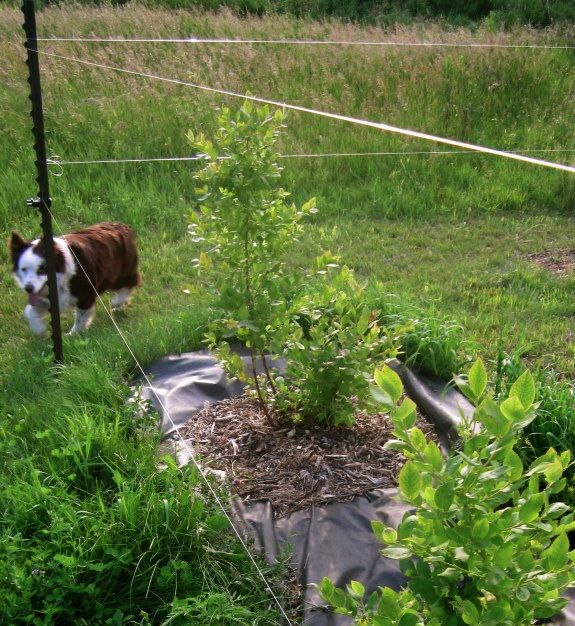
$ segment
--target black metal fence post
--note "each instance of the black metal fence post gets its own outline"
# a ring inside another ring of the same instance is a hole
[[[35,140],[34,146],[36,154],[37,181],[39,186],[39,196],[27,201],[28,205],[38,208],[41,214],[43,235],[46,252],[47,275],[54,356],[56,363],[63,363],[62,339],[53,237],[51,213],[51,200],[49,192],[48,169],[47,165],[41,88],[34,0],[23,0],[22,10],[25,18],[23,27],[26,33],[27,65],[29,69],[29,76],[28,81],[31,88],[30,99],[32,104],[33,132]]]

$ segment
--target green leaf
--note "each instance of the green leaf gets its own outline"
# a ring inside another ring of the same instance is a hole
[[[517,397],[520,401],[524,409],[527,410],[532,406],[535,398],[535,393],[536,393],[534,380],[530,372],[527,369],[515,382],[511,387],[509,394],[510,397]]]
[[[393,422],[398,424],[403,428],[408,429],[412,427],[417,419],[416,404],[409,398],[405,398],[398,408],[394,411],[391,416]]]
[[[368,613],[373,614],[377,608],[379,600],[379,594],[377,591],[373,591],[365,603],[365,608]]]
[[[543,472],[546,480],[549,485],[557,481],[562,477],[563,473],[563,465],[560,458],[556,457]]]
[[[481,626],[500,626],[505,620],[507,616],[507,611],[501,606],[496,605],[491,607],[484,611],[481,617]]]
[[[419,576],[411,577],[409,581],[409,590],[417,596],[420,596],[427,604],[434,604],[441,599],[441,593],[437,586],[430,584],[429,575],[425,576]]]
[[[552,484],[560,479],[563,473],[563,466],[561,459],[553,448],[550,448],[545,454],[534,460],[526,474],[528,476],[532,476],[536,474],[543,474],[548,484]]]
[[[561,516],[570,511],[571,511],[571,507],[570,507],[564,503],[560,502],[554,502],[549,508],[547,512],[548,518],[552,519],[556,519]]]
[[[410,612],[406,612],[401,618],[397,624],[397,626],[415,626],[419,623],[419,619],[417,614]]]
[[[359,600],[364,598],[365,593],[365,588],[363,584],[358,581],[352,580],[347,587],[348,593],[354,598]]]
[[[335,586],[332,580],[327,577],[324,577],[320,585],[319,591],[322,598],[327,601],[331,603],[331,599],[333,596],[335,590]]]
[[[544,605],[537,607],[534,612],[534,616],[539,619],[545,619],[553,617],[568,603],[568,600],[564,598],[556,598],[558,599],[547,600]]]
[[[501,412],[498,405],[491,398],[486,398],[476,410],[475,413],[475,418],[479,423],[483,424],[490,433],[497,437],[503,437],[509,430],[511,425],[507,418]]]
[[[450,507],[453,502],[454,498],[454,492],[452,488],[449,484],[443,484],[436,489],[435,496],[435,501],[436,505],[439,509],[443,511],[447,511]]]
[[[400,491],[407,501],[412,502],[419,498],[422,484],[421,474],[413,462],[407,461],[404,465],[399,474],[398,481]]]
[[[430,483],[429,485],[424,486],[422,490],[422,494],[423,500],[431,506],[435,506],[435,488],[432,487]]]
[[[472,528],[471,534],[474,539],[478,539],[480,540],[485,539],[489,535],[490,527],[489,521],[485,517],[475,522]]]
[[[539,482],[540,484],[539,476],[537,473],[533,473],[531,476],[531,472],[529,472],[525,475],[530,477],[528,484],[528,487],[529,493],[533,494],[539,492]]]
[[[384,364],[384,367],[375,371],[374,376],[375,381],[379,388],[383,390],[391,399],[394,404],[397,403],[401,396],[403,391],[403,385],[399,376],[399,375],[388,366]]]
[[[460,570],[452,567],[447,567],[440,571],[437,575],[440,577],[444,578],[451,583],[455,583],[454,582],[460,579]]]
[[[466,378],[462,376],[454,375],[453,379],[455,383],[459,389],[473,404],[477,404],[477,399]]]
[[[369,327],[370,313],[369,309],[365,309],[356,324],[355,331],[359,336],[363,336],[367,331]]]
[[[466,441],[464,447],[464,451],[466,455],[470,455],[474,452],[483,450],[488,444],[490,440],[490,436],[484,433],[480,433],[472,436]]]
[[[467,600],[463,600],[462,605],[462,618],[465,623],[471,625],[476,625],[480,624],[480,616],[479,612],[477,608],[471,601]]]
[[[549,495],[552,495],[560,493],[565,489],[567,482],[567,478],[563,477],[558,480],[551,485],[547,487],[547,491]]]
[[[540,511],[545,501],[545,497],[543,493],[537,493],[528,498],[528,500],[519,508],[519,519],[524,523],[530,523],[537,519]]]
[[[518,481],[522,477],[524,469],[523,464],[520,457],[513,449],[509,450],[504,459],[504,465],[508,467],[510,471],[509,478],[511,482]]]
[[[398,594],[393,590],[387,587],[381,589],[381,597],[378,609],[378,614],[390,619],[395,623],[399,617],[401,611],[398,598]]]
[[[370,392],[373,399],[387,409],[391,411],[395,408],[395,404],[387,393],[379,387],[375,385],[370,385]]]
[[[531,571],[534,567],[535,562],[534,558],[532,554],[529,550],[523,550],[517,557],[517,564],[522,570],[527,572]],[[512,554],[508,557],[511,558]],[[509,562],[509,559],[506,560]]]
[[[392,439],[385,442],[384,446],[383,446],[385,450],[396,450],[402,452],[402,453],[410,449],[410,445],[404,442],[403,440]]]
[[[429,441],[425,447],[424,451],[424,455],[426,462],[430,464],[433,470],[438,472],[442,470],[443,466],[443,456],[439,447],[433,441]]]
[[[306,202],[302,205],[301,210],[301,211],[305,213],[309,213],[314,209],[316,208],[316,199],[317,198],[313,197]]]
[[[113,562],[107,562],[103,563],[101,562],[97,562],[95,563],[89,563],[85,566],[88,570],[98,572],[102,572],[108,569],[110,569],[114,568]]]
[[[397,539],[397,534],[396,530],[392,528],[387,526],[378,520],[374,520],[371,524],[374,533],[378,539],[384,543],[389,544],[394,544]]]
[[[482,360],[478,358],[470,368],[468,376],[468,384],[475,397],[476,401],[480,399],[484,392],[487,384],[487,374]]]
[[[549,559],[549,564],[552,569],[559,569],[565,566],[568,560],[569,544],[569,540],[566,533],[564,532],[559,535],[547,549],[542,552],[542,557]]]
[[[531,594],[530,590],[526,587],[518,587],[516,591],[516,597],[520,602],[524,602],[528,601],[531,595]]]
[[[387,548],[383,548],[380,552],[381,555],[396,560],[408,558],[412,555],[410,550],[406,548],[397,546],[392,546]]]
[[[60,563],[66,567],[74,567],[76,564],[76,559],[74,556],[70,556],[62,554],[56,554],[53,558],[54,558],[54,560]]]
[[[500,406],[500,410],[503,415],[512,422],[521,422],[525,417],[525,409],[522,403],[518,397],[514,396],[510,396],[510,397],[503,401]]]
[[[409,432],[409,438],[411,443],[415,449],[419,451],[423,451],[427,443],[426,438],[422,430],[416,427],[412,427]]]
[[[494,553],[493,558],[493,562],[495,566],[503,568],[508,567],[515,552],[515,545],[512,543],[507,543],[502,546]]]

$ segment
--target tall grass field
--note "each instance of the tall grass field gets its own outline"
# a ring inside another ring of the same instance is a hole
[[[240,17],[234,13],[152,9],[133,3],[124,7],[53,6],[37,13],[39,37],[279,39],[392,42],[389,46],[259,44],[39,42],[48,154],[52,160],[50,180],[55,234],[111,218],[131,224],[137,232],[144,280],[130,309],[115,318],[134,354],[143,367],[162,355],[199,348],[215,294],[198,289],[191,264],[197,250],[187,231],[192,206],[194,161],[171,161],[83,164],[69,162],[191,156],[186,131],[212,133],[219,107],[241,107],[242,99],[138,75],[145,74],[378,122],[571,165],[575,162],[575,28],[568,23],[543,30],[516,27],[498,32],[489,21],[465,29],[433,23],[382,28],[331,21],[313,22],[286,16]],[[195,470],[157,469],[158,433],[125,402],[138,367],[101,305],[92,328],[82,337],[64,337],[65,365],[54,367],[49,340],[33,337],[22,315],[26,298],[13,282],[6,246],[0,247],[0,399],[0,622],[10,624],[277,624],[281,618],[253,564],[227,531],[224,517]],[[495,384],[503,389],[526,364],[538,371],[545,411],[543,431],[533,432],[533,442],[575,448],[571,379],[575,373],[575,175],[489,155],[456,153],[443,146],[292,110],[281,141],[283,184],[300,203],[315,195],[319,209],[289,263],[295,270],[328,249],[368,283],[369,297],[390,317],[417,318],[413,335],[405,338],[406,356],[427,371],[447,378],[474,353],[491,363]],[[24,200],[37,194],[21,11],[0,7],[0,173],[0,231],[4,240],[14,228],[30,238],[40,233],[39,216]],[[261,566],[272,580],[280,581],[283,573]],[[483,45],[408,46],[414,42]],[[65,331],[73,324],[69,315],[63,321]]]

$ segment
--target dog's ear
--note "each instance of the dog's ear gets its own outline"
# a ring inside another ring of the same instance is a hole
[[[24,240],[20,234],[16,231],[12,231],[8,244],[9,246],[9,250],[14,267],[16,267],[19,258],[23,250],[30,245],[30,242]]]

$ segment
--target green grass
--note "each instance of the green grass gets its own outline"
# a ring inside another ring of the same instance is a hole
[[[256,570],[230,532],[221,532],[229,525],[193,465],[181,470],[170,460],[161,472],[156,450],[159,440],[155,418],[145,419],[136,412],[136,404],[125,404],[130,391],[124,382],[134,365],[117,337],[105,330],[66,346],[66,366],[55,371],[50,358],[28,354],[13,355],[10,365],[11,375],[2,391],[3,418],[0,427],[2,442],[1,532],[0,564],[2,622],[13,624],[208,624],[221,611],[221,624],[277,624],[279,619]],[[172,337],[171,350],[179,341],[188,347],[197,344],[205,320],[199,312],[173,316],[161,326],[152,322],[129,338],[137,353],[147,360],[155,358],[164,332]],[[278,570],[260,564],[268,578],[277,585]],[[212,487],[227,499],[216,483]],[[146,343],[157,346],[150,353]]]
[[[2,553],[0,563],[4,603],[22,623],[29,614],[53,624],[57,617],[41,617],[43,602],[60,611],[58,623],[83,623],[87,609],[75,620],[61,611],[82,602],[57,590],[82,589],[95,605],[121,612],[100,618],[159,624],[172,611],[188,611],[198,624],[209,623],[204,614],[235,607],[246,623],[274,623],[250,567],[223,535],[204,545],[195,532],[218,512],[193,473],[155,472],[155,436],[133,428],[131,409],[124,406],[128,382],[137,372],[134,362],[100,305],[93,327],[84,337],[64,338],[66,366],[54,371],[49,341],[32,337],[22,315],[25,298],[12,281],[6,249],[0,249],[0,352]],[[526,361],[566,380],[574,375],[572,274],[555,275],[529,261],[528,254],[573,249],[574,176],[485,155],[407,155],[400,156],[285,159],[284,185],[299,203],[316,195],[320,211],[288,261],[295,270],[329,248],[369,283],[369,298],[390,319],[416,317],[420,320],[403,343],[408,359],[444,377],[465,362],[468,351],[496,361],[498,353],[528,346]],[[575,148],[573,51],[427,48],[148,46],[42,43],[43,48],[56,53],[373,120],[502,149],[571,149]],[[127,221],[138,233],[144,283],[129,310],[115,318],[142,365],[166,354],[199,348],[212,296],[196,286],[191,261],[197,252],[186,232],[192,200],[194,163],[69,165],[50,177],[56,234],[107,218]],[[48,151],[64,160],[189,155],[186,130],[211,132],[219,105],[239,106],[240,101],[48,57],[41,57]],[[382,31],[333,22],[313,23],[281,17],[242,20],[235,15],[153,11],[136,5],[124,9],[75,7],[51,8],[38,15],[39,34],[161,37],[194,36],[472,41],[502,43],[573,43],[573,29],[534,31],[447,30],[436,24]],[[39,216],[23,202],[36,191],[20,11],[2,7],[0,16],[3,62],[0,72],[0,232],[4,239],[14,227],[29,237],[39,233]],[[436,150],[435,145],[291,112],[281,148],[283,154]],[[572,433],[569,389],[547,382],[541,387],[550,407],[547,423],[560,416],[556,437]],[[214,569],[198,566],[191,578],[181,563],[199,563],[215,550]],[[105,585],[121,575],[134,582],[127,593]],[[204,504],[205,510],[189,513],[190,488]],[[573,163],[574,152],[546,154],[546,158]],[[175,595],[176,567],[183,582]],[[148,513],[154,523],[141,530]]]
[[[300,265],[328,246],[364,276],[381,278],[384,289],[464,325],[467,338],[480,341],[488,351],[502,333],[511,351],[519,339],[538,346],[535,359],[552,363],[567,376],[575,370],[572,347],[563,339],[569,331],[571,279],[547,274],[526,260],[526,253],[569,248],[572,232],[571,213],[575,204],[575,183],[572,175],[491,157],[465,154],[285,159],[285,185],[299,202],[316,195],[320,212],[302,244]],[[572,51],[494,50],[487,49],[243,47],[210,46],[43,44],[46,50],[129,68],[375,120],[504,149],[574,149]],[[215,121],[214,107],[241,102],[164,83],[42,57],[48,152],[65,160],[186,155],[191,151],[184,137],[188,128],[209,132]],[[157,291],[165,289],[171,303],[185,300],[179,292],[190,276],[186,259],[195,254],[184,233],[190,209],[193,164],[66,165],[61,176],[50,178],[55,213],[62,231],[105,218],[125,219],[139,231],[146,284],[134,315],[148,307],[141,298],[165,300]],[[479,41],[535,43],[570,41],[570,31],[492,33],[459,31],[445,32],[433,24],[425,32],[417,27],[387,33],[334,23],[315,24],[284,18],[241,20],[232,14],[208,15],[185,12],[155,12],[132,7],[117,12],[112,9],[53,9],[39,14],[39,30],[44,35],[201,36],[264,37],[272,31],[276,37]],[[22,202],[35,192],[26,81],[21,49],[8,45],[0,105],[5,112],[0,123],[6,147],[0,157],[4,183],[0,191],[0,231],[16,227],[31,235],[38,232],[37,218]],[[281,151],[287,153],[436,150],[436,145],[291,112]],[[10,291],[0,323],[0,334],[9,352],[25,338],[24,324],[12,333],[22,303],[4,268]],[[2,29],[8,41],[20,44],[20,13],[5,9]],[[574,152],[540,155],[570,163]]]

